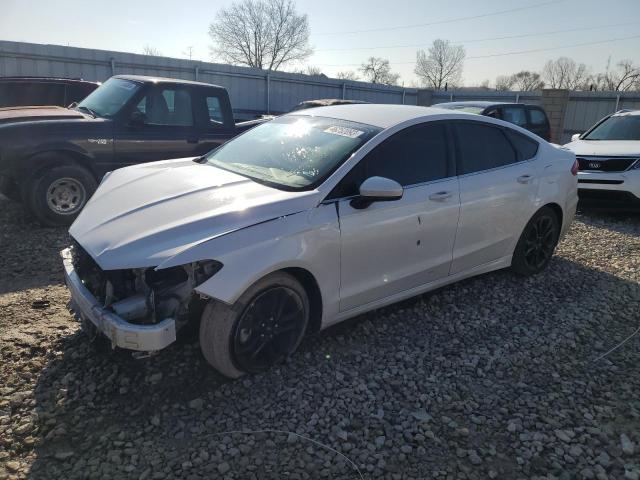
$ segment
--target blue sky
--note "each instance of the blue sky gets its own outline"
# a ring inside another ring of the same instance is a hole
[[[508,74],[525,69],[540,70],[548,59],[565,55],[591,66],[594,71],[603,70],[609,57],[616,61],[627,57],[640,64],[640,0],[437,0],[351,0],[297,0],[298,11],[308,14],[311,30],[311,43],[317,51],[307,64],[317,66],[330,76],[341,70],[355,69],[367,57],[373,55],[388,58],[407,86],[417,81],[413,71],[417,45],[428,45],[438,37],[463,44],[467,53],[464,72],[465,84],[477,84],[486,79],[493,81],[498,74]],[[78,0],[0,0],[0,39],[57,44],[141,53],[146,44],[155,47],[165,55],[185,58],[187,46],[193,46],[195,59],[210,60],[208,27],[218,9],[232,1],[192,0],[175,1],[163,0],[110,0],[106,1]],[[534,7],[506,13],[444,23],[436,22],[488,14],[530,6]],[[518,51],[554,48],[554,49],[514,55],[472,58]],[[598,44],[569,47],[564,46],[635,36],[636,38]],[[529,35],[519,38],[487,40],[487,38]]]

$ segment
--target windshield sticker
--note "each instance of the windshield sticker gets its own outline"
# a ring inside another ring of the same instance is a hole
[[[333,126],[328,127],[324,131],[325,133],[329,133],[346,137],[351,138],[357,138],[361,136],[364,132],[359,130],[347,127],[339,126]]]

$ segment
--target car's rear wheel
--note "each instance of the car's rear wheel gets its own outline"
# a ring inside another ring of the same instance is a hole
[[[211,302],[205,307],[200,326],[200,343],[203,354],[208,362],[223,375],[232,378],[236,378],[244,374],[265,371],[273,365],[283,362],[297,349],[303,337],[309,322],[309,302],[307,294],[302,285],[292,276],[283,272],[277,272],[263,278],[252,286],[232,305],[227,305],[220,302]]]
[[[26,187],[28,189],[24,196],[27,207],[40,222],[48,226],[69,225],[76,218],[97,187],[97,183],[91,172],[77,165],[70,164],[56,166],[46,169],[35,176]]]
[[[560,230],[559,221],[555,212],[550,207],[543,207],[532,217],[525,227],[515,249],[512,261],[512,269],[517,273],[523,275],[532,275],[540,272],[547,266],[551,259],[558,241]]]

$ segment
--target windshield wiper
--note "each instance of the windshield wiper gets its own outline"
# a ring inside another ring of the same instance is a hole
[[[87,112],[95,118],[97,118],[99,115],[93,110],[85,106],[80,105],[75,107],[78,110],[83,110]]]

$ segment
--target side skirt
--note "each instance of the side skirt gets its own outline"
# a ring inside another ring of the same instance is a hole
[[[329,326],[369,311],[373,310],[401,301],[474,276],[509,267],[512,261],[512,254],[493,261],[453,275],[401,292],[391,296],[362,305],[340,313],[330,320],[324,323],[321,328],[323,329]]]

